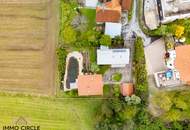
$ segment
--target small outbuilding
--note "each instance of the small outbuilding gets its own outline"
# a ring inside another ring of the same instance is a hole
[[[120,91],[123,96],[131,96],[134,92],[134,88],[133,83],[122,83],[120,87]]]

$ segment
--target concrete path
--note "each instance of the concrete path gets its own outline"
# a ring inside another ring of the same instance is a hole
[[[153,42],[152,44],[145,48],[145,55],[147,67],[148,75],[151,75],[157,72],[162,71],[167,69],[166,64],[165,66],[165,61],[164,56],[166,52],[165,50],[165,46],[164,39],[162,38],[160,39],[159,39]]]

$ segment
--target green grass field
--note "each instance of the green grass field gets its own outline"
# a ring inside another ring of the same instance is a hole
[[[31,125],[40,125],[41,129],[42,130],[93,130],[95,122],[95,115],[96,111],[100,104],[101,100],[95,99],[63,99],[35,97],[15,96],[10,96],[1,94],[0,97],[0,127],[1,129],[3,125],[13,125],[15,120],[20,117],[24,117]]]

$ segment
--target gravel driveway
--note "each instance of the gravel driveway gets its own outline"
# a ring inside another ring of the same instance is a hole
[[[145,54],[147,66],[148,75],[151,75],[155,73],[156,72],[166,70],[167,68],[165,64],[164,56],[165,54],[165,48],[164,41],[163,39],[159,39],[155,41],[150,45],[145,48]]]

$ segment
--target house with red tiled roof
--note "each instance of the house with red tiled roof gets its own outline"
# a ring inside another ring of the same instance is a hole
[[[116,36],[121,35],[121,14],[122,12],[120,0],[112,0],[106,1],[108,0],[103,0],[103,1],[98,3],[96,9],[96,20],[97,24],[105,24],[105,29],[104,33],[107,35],[111,36],[113,38]]]
[[[176,54],[175,65],[176,70],[179,71],[180,75],[181,82],[182,80],[185,83],[190,84],[190,45],[182,45],[184,46],[179,46],[175,48]]]
[[[104,32],[105,34],[111,36],[113,39],[116,36],[121,35],[121,25],[122,27],[121,21],[122,11],[126,11],[130,10],[131,6],[132,0],[84,0],[84,5],[88,8],[96,8],[96,20],[97,24],[104,24],[106,25],[102,27],[105,27]]]
[[[80,96],[86,96],[99,95],[103,95],[103,80],[102,75],[98,74],[93,74],[95,75],[79,75],[77,80],[78,94]]]
[[[112,0],[108,2],[99,3],[96,8],[96,22],[100,23],[111,22],[119,23],[121,19],[121,9],[120,0]]]

